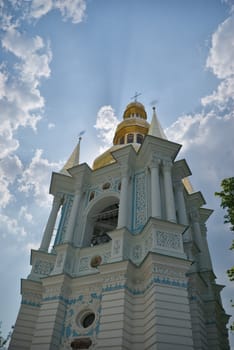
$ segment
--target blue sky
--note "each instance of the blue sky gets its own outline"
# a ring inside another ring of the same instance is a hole
[[[234,62],[234,6],[232,1],[206,0],[87,0],[0,0],[1,19],[0,46],[0,220],[1,253],[0,262],[1,289],[0,294],[0,316],[4,336],[15,321],[20,302],[20,278],[26,277],[30,270],[30,248],[37,248],[50,211],[51,198],[48,193],[51,173],[60,169],[74,148],[80,131],[86,130],[82,140],[81,161],[90,165],[100,151],[111,145],[114,127],[121,120],[124,108],[137,90],[143,94],[138,98],[145,106],[150,121],[152,104],[156,102],[158,117],[169,139],[184,145],[178,158],[186,158],[193,174],[191,180],[195,190],[201,190],[207,202],[207,207],[216,210],[208,222],[208,239],[218,283],[227,285],[222,294],[226,312],[231,313],[230,300],[233,295],[233,286],[226,277],[226,271],[233,263],[233,253],[229,249],[232,237],[227,226],[222,225],[224,212],[219,208],[219,199],[213,196],[224,177],[233,176],[234,164]]]

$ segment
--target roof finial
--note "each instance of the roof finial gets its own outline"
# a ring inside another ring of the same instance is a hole
[[[85,133],[85,129],[78,134],[78,141],[75,148],[74,149],[71,155],[67,161],[66,163],[61,170],[61,173],[63,173],[67,175],[69,175],[70,174],[66,171],[69,169],[75,166],[79,165],[80,159],[80,145],[82,138],[81,136]]]
[[[78,144],[76,150],[74,162],[74,166],[79,164],[80,158],[80,145],[82,138],[82,136],[85,132],[85,130],[84,130],[80,132],[78,136]]]
[[[153,114],[152,119],[149,130],[148,131],[148,135],[150,135],[161,138],[166,139],[167,139],[165,134],[161,126],[157,117],[156,111],[156,107],[154,106],[152,107],[153,111]]]
[[[132,97],[131,98],[132,100],[133,98],[136,103],[137,101],[137,97],[143,94],[136,92],[135,91],[135,95]]]

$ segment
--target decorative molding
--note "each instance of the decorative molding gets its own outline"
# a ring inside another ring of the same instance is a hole
[[[22,298],[21,304],[30,306],[35,307],[40,307],[42,298],[41,294],[33,292],[28,291],[23,293]]]
[[[33,271],[34,273],[42,275],[47,276],[50,274],[54,267],[54,264],[48,261],[38,260],[37,259],[33,267]]]
[[[83,272],[88,273],[92,273],[97,269],[91,266],[91,262],[92,258],[96,255],[99,255],[101,258],[101,264],[110,262],[111,258],[111,251],[110,249],[108,250],[94,249],[96,250],[91,251],[89,255],[85,256],[81,256],[79,260],[78,274],[78,276],[80,272],[82,276]]]
[[[136,230],[140,230],[145,225],[147,218],[147,213],[146,184],[146,179],[145,172],[141,172],[143,173],[136,174],[134,178],[134,206],[135,204],[134,211],[134,218],[133,229]]]
[[[85,257],[80,258],[79,265],[79,269],[80,273],[82,271],[86,271],[90,269],[90,258],[92,258],[87,256]]]
[[[113,255],[119,255],[121,246],[121,241],[120,239],[116,240],[118,239],[114,240],[113,241]]]
[[[167,171],[170,172],[172,167],[172,162],[169,160],[165,160],[165,158],[162,162],[163,168],[162,166],[163,170],[163,171]]]
[[[134,246],[133,249],[132,255],[133,261],[136,260],[141,260],[142,258],[142,245],[138,244]]]
[[[155,236],[155,247],[159,247],[168,249],[172,249],[177,251],[181,251],[182,249],[181,239],[181,235],[177,233],[171,233],[159,231],[156,231]]]
[[[122,180],[118,177],[114,178],[111,176],[107,176],[101,179],[103,181],[93,186],[87,186],[87,195],[85,203],[85,207],[94,199],[95,199],[102,194],[107,192],[114,193],[112,192],[119,193],[120,191],[119,185],[121,181]],[[110,185],[110,187],[106,189],[102,188],[105,183],[109,183]],[[94,193],[94,197],[90,200],[90,197],[91,193]]]
[[[150,251],[152,250],[153,244],[153,237],[151,232],[150,235],[147,237],[146,238],[144,241],[144,251],[145,255]]]
[[[150,169],[155,168],[159,168],[162,162],[160,158],[159,158],[157,153],[153,153],[152,157],[149,163],[149,165]]]
[[[82,290],[78,298],[69,300],[66,312],[64,319],[62,337],[62,349],[70,349],[71,338],[78,337],[92,337],[92,342],[95,343],[96,336],[99,333],[100,321],[101,305],[102,295],[99,290],[95,289],[97,290],[90,293],[85,293],[86,290]],[[93,312],[95,315],[95,319],[93,323],[85,329],[78,321],[79,315],[87,311]]]

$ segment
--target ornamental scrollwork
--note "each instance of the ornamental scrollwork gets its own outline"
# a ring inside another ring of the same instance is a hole
[[[159,231],[156,231],[156,248],[157,246],[169,249],[177,250],[181,250],[181,242],[180,235],[176,233],[171,233]]]
[[[42,275],[49,275],[52,270],[54,266],[54,264],[50,262],[41,260],[37,260],[35,263],[33,270],[34,273]]]
[[[144,173],[140,173],[142,174],[137,174],[135,177],[135,203],[136,207],[135,210],[136,210],[135,217],[135,228],[138,228],[145,224],[146,220],[146,182],[145,180],[146,178]]]

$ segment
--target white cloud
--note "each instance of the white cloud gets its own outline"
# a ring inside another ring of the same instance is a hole
[[[31,5],[31,16],[35,18],[39,18],[47,14],[53,7],[53,2],[50,0],[32,0]]]
[[[9,27],[2,39],[2,46],[8,51],[14,54],[20,61],[16,66],[19,72],[22,81],[26,82],[30,82],[34,88],[38,86],[39,82],[38,79],[44,77],[48,78],[50,75],[50,71],[49,64],[52,58],[52,53],[48,44],[46,45],[43,40],[40,36],[30,37],[24,33],[20,33],[20,31],[13,27]]]
[[[22,164],[20,160],[17,156],[9,156],[2,158],[0,161],[0,204],[1,208],[5,208],[14,197],[11,193],[9,188],[11,184],[13,184],[17,177],[21,174],[22,170]]]
[[[116,128],[119,123],[119,121],[115,115],[114,109],[110,106],[102,106],[99,110],[97,114],[96,123],[94,126],[98,131],[98,137],[102,139],[101,140],[103,144],[100,150],[100,151],[104,151],[106,148],[111,146]]]
[[[191,158],[196,167],[196,169],[199,168],[199,174],[203,174],[201,178],[204,186],[210,186],[212,182],[217,187],[221,178],[232,176],[234,160],[234,141],[233,137],[234,123],[234,114],[232,111],[224,115],[218,115],[212,111],[208,112],[210,113],[204,114],[188,115],[181,117],[166,130],[166,132],[168,139],[182,144],[183,146],[179,156]]]
[[[31,8],[30,15],[31,16],[38,19],[43,16],[47,14],[50,11],[54,9],[58,9],[61,13],[63,17],[64,20],[72,19],[70,20],[74,23],[81,23],[84,18],[86,7],[86,1],[82,0],[33,0],[31,4]]]
[[[37,205],[42,206],[49,206],[51,202],[51,198],[48,193],[48,185],[50,181],[51,172],[61,169],[62,165],[61,163],[56,163],[54,162],[50,163],[47,159],[42,157],[43,151],[40,149],[36,150],[35,154],[31,162],[27,168],[23,172],[22,176],[19,180],[19,191],[31,196],[35,199]]]
[[[38,36],[32,38],[22,33],[13,26],[9,25],[2,36],[2,45],[6,51],[11,52],[16,59],[15,66],[7,68],[7,63],[0,65],[0,157],[5,157],[11,155],[19,146],[19,142],[16,138],[15,134],[19,127],[30,127],[36,131],[38,121],[41,119],[45,102],[38,88],[42,77],[48,78],[50,74],[49,64],[51,60],[52,56],[49,46],[44,44],[43,40]],[[13,69],[11,74],[8,72]]]
[[[13,219],[6,215],[0,213],[1,231],[0,230],[1,236],[1,238],[5,238],[9,235],[10,235],[16,236],[17,241],[21,240],[22,238],[26,236],[26,232],[24,228],[24,227],[19,226],[18,221],[15,219]]]
[[[215,91],[210,95],[203,97],[201,100],[202,105],[205,106],[211,103],[215,103],[219,106],[221,107],[225,105],[230,99],[234,99],[234,76],[230,76],[232,77],[227,78],[221,82],[218,86],[217,90]]]
[[[222,24],[220,24],[217,30],[212,37],[212,44],[206,64],[206,67],[210,69],[218,78],[222,80],[215,91],[210,95],[203,97],[201,100],[202,105],[206,106],[211,103],[215,103],[221,107],[230,100],[234,101],[234,34],[234,12],[232,12],[229,18],[225,20]]]
[[[19,214],[18,215],[20,219],[25,219],[28,223],[32,223],[33,219],[33,218],[32,214],[28,211],[28,207],[26,206],[22,206],[19,211]]]
[[[77,23],[81,22],[84,18],[84,16],[86,8],[86,2],[83,0],[58,0],[54,1],[54,7],[59,9],[61,12],[65,20],[66,19],[71,19],[73,23]]]
[[[6,157],[11,154],[19,147],[19,143],[18,140],[14,139],[13,135],[13,131],[9,121],[7,120],[2,120],[0,126],[0,159]],[[1,107],[0,109],[1,111]]]
[[[40,247],[40,243],[38,242],[34,243],[36,242],[28,242],[24,248],[24,249],[27,253],[32,250],[36,250]]]
[[[225,20],[222,24],[220,24],[217,30],[212,37],[212,46],[206,63],[207,67],[211,69],[218,78],[223,79],[228,77],[234,74],[234,34],[233,36],[234,30],[234,12],[230,17]]]
[[[1,72],[0,70],[0,101],[5,95],[5,89],[7,78],[7,76],[5,72],[3,71]],[[1,67],[0,67],[1,69],[3,68]]]
[[[53,123],[49,123],[48,125],[48,129],[52,129],[55,128],[55,124]]]

